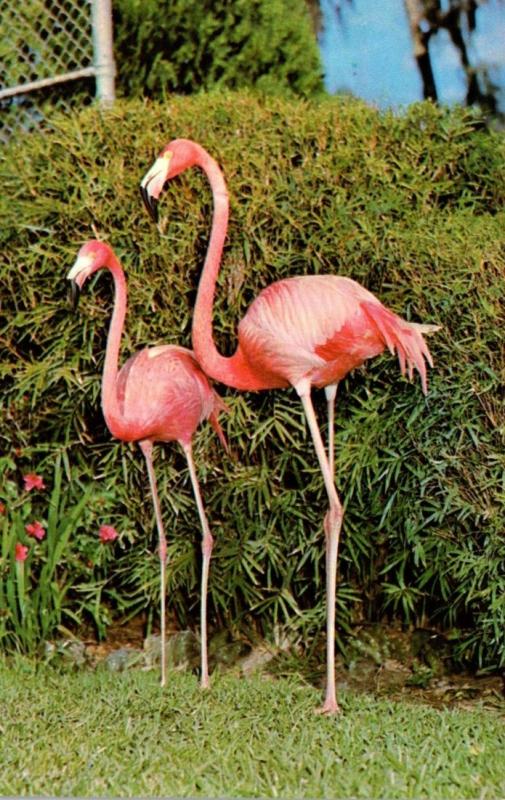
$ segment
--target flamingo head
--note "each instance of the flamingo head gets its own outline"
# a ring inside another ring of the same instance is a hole
[[[160,195],[168,181],[190,167],[199,163],[202,148],[193,141],[186,139],[175,139],[164,147],[151,167],[142,180],[140,188],[141,195],[148,212],[154,221],[157,222],[157,203]]]
[[[112,250],[109,245],[98,240],[89,240],[80,249],[76,261],[70,270],[67,275],[67,279],[71,281],[71,297],[74,309],[76,308],[79,298],[80,292],[86,280],[96,271],[106,266],[110,259]]]

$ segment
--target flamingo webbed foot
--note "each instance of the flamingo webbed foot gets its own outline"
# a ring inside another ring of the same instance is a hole
[[[320,708],[315,709],[315,713],[319,715],[332,716],[341,715],[342,711],[336,700],[330,700],[332,701],[325,700],[324,704]]]

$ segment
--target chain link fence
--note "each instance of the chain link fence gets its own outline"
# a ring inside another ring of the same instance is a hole
[[[92,82],[96,84],[95,93],[102,103],[111,104],[114,98],[114,64],[112,48],[112,21],[111,0],[0,0],[0,28],[2,35],[0,42],[0,140],[7,141],[18,129],[29,130],[39,125],[48,115],[51,109],[71,106],[75,102],[89,102],[92,95]]]

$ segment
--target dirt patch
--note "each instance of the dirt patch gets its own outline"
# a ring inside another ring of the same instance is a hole
[[[350,644],[345,668],[339,667],[340,684],[362,691],[369,691],[378,696],[387,696],[393,699],[407,699],[425,703],[439,708],[451,706],[472,707],[476,702],[505,713],[505,682],[503,673],[481,674],[456,670],[453,660],[451,642],[441,633],[432,629],[416,628],[407,631],[400,626],[377,624],[364,626],[358,629]]]
[[[401,626],[377,624],[358,627],[348,646],[345,661],[340,655],[337,659],[337,685],[339,689],[349,688],[361,692],[370,692],[376,696],[420,702],[439,708],[452,707],[472,708],[477,703],[505,715],[505,673],[484,674],[456,671],[451,656],[451,644],[442,633],[428,629],[404,630]],[[140,616],[125,623],[109,626],[106,641],[99,642],[91,636],[49,643],[46,649],[48,660],[58,659],[79,667],[94,668],[100,664],[113,671],[135,668],[159,669],[161,641],[158,632],[146,637],[146,620]],[[267,676],[300,673],[312,683],[321,687],[324,683],[324,652],[310,660],[285,638],[275,646],[263,641],[253,643],[246,639],[235,640],[224,630],[211,635],[209,642],[210,669],[233,670],[245,676],[258,671]],[[167,635],[168,661],[170,668],[199,670],[199,645],[197,635],[191,630],[179,631],[170,625]]]

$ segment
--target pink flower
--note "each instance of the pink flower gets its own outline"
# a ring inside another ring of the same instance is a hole
[[[33,537],[40,541],[45,537],[46,533],[45,529],[40,522],[36,521],[36,522],[29,524],[25,525],[25,530],[29,536]]]
[[[28,556],[29,548],[26,546],[18,542],[15,546],[15,560],[19,562],[24,562]]]
[[[33,489],[39,489],[41,490],[45,488],[45,484],[43,480],[42,476],[38,475],[34,473],[29,473],[23,476],[24,482],[24,488],[27,492]]]
[[[113,541],[118,538],[119,534],[113,526],[107,525],[101,525],[99,531],[99,537],[101,542],[105,543],[109,541]]]

